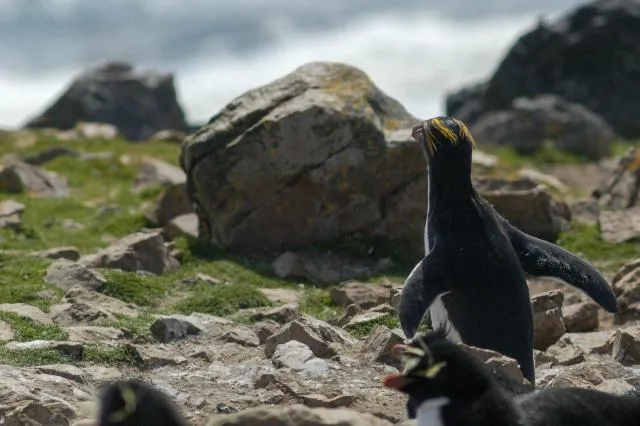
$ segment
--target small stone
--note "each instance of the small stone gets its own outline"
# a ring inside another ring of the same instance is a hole
[[[401,333],[395,330],[391,330],[385,326],[381,325],[373,330],[364,343],[362,351],[366,356],[371,358],[376,362],[378,362],[393,366],[398,368],[400,363],[396,356],[392,353],[392,349],[395,345],[404,343],[404,339]]]
[[[344,307],[351,304],[355,304],[363,309],[368,309],[381,304],[389,302],[391,297],[391,288],[379,285],[356,282],[349,282],[332,288],[330,294],[333,303],[339,306]]]
[[[566,331],[562,313],[562,305],[564,297],[562,292],[557,290],[552,290],[533,296],[531,300],[534,320],[534,348],[540,350],[545,350],[559,339]]]
[[[31,252],[30,255],[36,257],[52,259],[56,260],[61,259],[65,259],[74,262],[80,258],[80,254],[76,247],[57,247],[55,248],[39,251]]]
[[[223,334],[220,338],[222,341],[227,342],[235,343],[244,346],[255,347],[259,345],[260,341],[257,335],[252,330],[245,327],[237,327]]]
[[[47,349],[56,350],[70,356],[75,360],[81,360],[83,356],[84,348],[82,344],[74,342],[64,342],[40,340],[34,340],[26,342],[18,342],[12,341],[4,345],[7,350],[24,350]]]
[[[306,406],[314,408],[318,407],[329,408],[348,407],[356,402],[356,397],[352,395],[345,394],[330,398],[320,394],[308,394],[306,395],[300,395],[300,397],[303,401]]]
[[[640,364],[640,326],[635,326],[624,329],[617,329],[615,335],[612,347],[612,355],[615,360],[625,365],[631,365]]]
[[[562,308],[564,322],[567,332],[571,333],[588,332],[596,330],[599,326],[598,313],[598,305],[592,302],[584,302],[567,306]]]
[[[24,318],[27,318],[38,324],[48,325],[52,325],[53,322],[49,316],[37,307],[22,303],[16,303],[10,304],[4,303],[6,304],[0,304],[0,312],[8,312],[16,314]]]
[[[183,318],[175,316],[162,316],[155,320],[150,327],[150,330],[155,339],[164,343],[183,339],[190,335],[195,335],[200,333],[202,329],[194,325],[194,323]]]
[[[565,335],[553,345],[548,348],[546,352],[551,355],[557,360],[557,364],[566,366],[580,363],[586,360],[585,353],[578,347]]]
[[[106,283],[106,279],[100,274],[91,270],[80,264],[64,259],[59,259],[52,263],[48,268],[43,280],[48,284],[55,285],[66,290],[78,285],[89,290],[100,290]]]

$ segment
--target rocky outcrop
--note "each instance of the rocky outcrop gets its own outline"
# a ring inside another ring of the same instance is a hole
[[[26,128],[54,128],[62,130],[72,129],[78,122],[91,122],[111,124],[126,138],[133,141],[145,140],[150,138],[160,130],[188,130],[183,111],[178,103],[172,74],[136,70],[129,63],[109,62],[88,69],[78,75],[64,93],[40,115],[28,121]]]
[[[640,3],[633,0],[597,0],[581,6],[552,23],[539,22],[535,28],[520,37],[507,53],[488,81],[449,95],[447,101],[447,114],[472,122],[478,119],[483,113],[508,109],[515,98],[522,97],[533,97],[543,94],[555,94],[574,102],[582,104],[603,117],[620,136],[631,138],[640,136],[640,123],[637,119],[638,113],[637,100],[640,95],[640,87],[637,83],[638,53],[640,46]]]
[[[618,210],[630,208],[639,205],[640,185],[640,151],[636,148],[629,148],[618,160],[617,164],[606,180],[596,189],[592,193],[597,200],[600,208],[610,210]]]
[[[396,101],[379,90],[365,73],[353,67],[337,63],[316,63],[303,65],[291,73],[267,85],[250,91],[235,99],[198,131],[185,140],[181,154],[181,164],[188,177],[188,191],[200,220],[200,236],[220,245],[243,250],[276,249],[285,244],[309,243],[356,232],[381,235],[419,243],[426,198],[424,181],[425,159],[418,146],[410,136],[410,127],[418,122]]]
[[[524,178],[512,180],[480,177],[473,180],[474,184],[481,195],[502,215],[513,225],[533,236],[549,241],[555,242],[563,230],[565,230],[571,218],[571,212],[567,204],[552,197],[543,185],[541,185],[530,179]]]
[[[554,95],[542,95],[532,99],[518,98],[513,101],[510,108],[506,110],[486,113],[476,121],[470,129],[479,143],[483,144],[502,145],[514,147],[520,154],[529,154],[537,150],[549,141],[559,149],[594,160],[600,159],[610,154],[615,134],[602,117],[579,104],[571,102]]]

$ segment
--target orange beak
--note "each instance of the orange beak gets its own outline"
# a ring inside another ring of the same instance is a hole
[[[404,376],[400,375],[390,375],[384,378],[383,385],[386,387],[398,390],[400,390],[406,386],[407,382],[406,378]]]

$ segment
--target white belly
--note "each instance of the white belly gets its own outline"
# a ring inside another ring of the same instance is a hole
[[[416,414],[416,422],[417,426],[444,426],[441,414],[441,407],[442,407],[451,401],[445,397],[440,397],[424,401],[418,408]]]

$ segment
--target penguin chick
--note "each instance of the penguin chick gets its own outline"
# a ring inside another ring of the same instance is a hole
[[[620,396],[584,388],[547,388],[516,397],[506,393],[477,359],[458,345],[448,340],[444,333],[436,331],[421,335],[417,335],[409,345],[397,345],[394,349],[403,355],[405,367],[401,374],[387,376],[384,380],[384,385],[409,395],[417,404],[417,425],[442,426],[631,426],[640,424],[640,397],[636,391]]]
[[[134,379],[123,381],[117,381],[107,384],[102,390],[99,397],[100,406],[97,426],[185,426],[189,425],[174,402],[164,392],[150,384]]]

